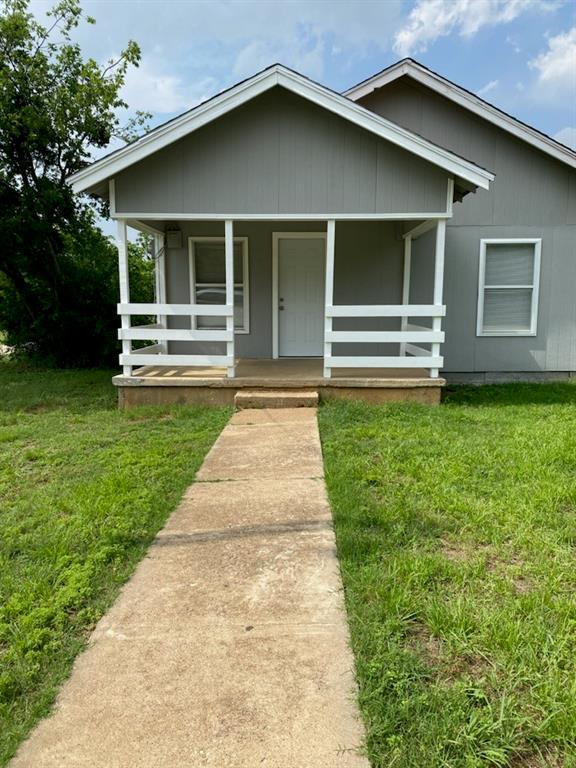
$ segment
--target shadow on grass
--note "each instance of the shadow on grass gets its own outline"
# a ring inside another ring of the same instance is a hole
[[[62,409],[72,412],[77,412],[115,409],[117,400],[115,388],[110,381],[115,372],[108,370],[68,370],[43,368],[20,362],[0,360],[0,412],[24,412],[31,413]]]
[[[442,401],[444,405],[465,405],[474,407],[505,406],[572,404],[576,405],[576,379],[574,383],[568,382],[538,383],[515,383],[474,386],[464,385],[449,385],[445,388]]]

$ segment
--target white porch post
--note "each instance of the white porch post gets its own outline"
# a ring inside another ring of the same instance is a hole
[[[227,376],[230,378],[235,376],[235,361],[234,324],[234,253],[233,224],[233,220],[225,220],[225,266],[226,288],[226,304],[228,308],[232,308],[232,314],[226,316],[226,330],[231,333],[231,341],[226,341],[227,356],[229,359],[227,370]]]
[[[402,305],[409,305],[411,266],[411,258],[412,236],[409,234],[405,236],[404,243],[403,287],[402,290]],[[408,324],[408,317],[402,316],[401,321],[401,330],[406,332]],[[401,342],[400,347],[400,356],[406,356],[406,342]]]
[[[119,278],[119,282],[120,304],[130,304],[129,291],[129,276],[128,261],[127,238],[127,228],[125,219],[119,219],[117,222],[117,236],[116,240],[118,252]],[[122,339],[122,355],[130,355],[132,348],[132,342],[127,339]],[[121,314],[121,326],[124,330],[130,327],[130,315]],[[132,366],[123,363],[123,375],[128,376],[132,376]]]
[[[165,234],[158,234],[153,236],[154,240],[155,278],[155,302],[159,304],[166,304],[166,278],[165,247]],[[157,314],[156,319],[162,329],[167,329],[167,316]],[[161,341],[160,343],[162,354],[168,353],[168,345],[167,341]]]
[[[442,219],[438,221],[436,229],[435,254],[434,289],[434,295],[433,302],[435,306],[442,305],[443,301],[443,289],[444,271],[445,249],[446,219]],[[433,317],[433,330],[441,332],[442,321],[441,317]],[[440,354],[440,342],[433,342],[431,348],[433,357],[438,357]],[[430,368],[430,374],[433,379],[439,376],[439,368]]]
[[[335,220],[327,220],[326,255],[325,294],[325,320],[324,329],[325,333],[324,352],[324,378],[331,378],[331,367],[327,364],[326,360],[332,356],[332,342],[327,340],[328,335],[332,330],[332,317],[328,315],[328,307],[333,306],[334,274],[335,234]]]

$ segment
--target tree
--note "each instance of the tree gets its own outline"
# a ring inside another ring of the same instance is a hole
[[[127,106],[119,95],[129,65],[139,66],[140,52],[138,45],[131,40],[117,59],[100,66],[94,59],[84,60],[79,45],[72,41],[71,33],[83,19],[89,24],[95,21],[83,15],[78,0],[62,0],[49,12],[50,26],[45,28],[30,14],[28,0],[0,0],[0,271],[5,279],[0,280],[0,327],[6,331],[8,344],[27,345],[38,355],[60,365],[90,365],[113,361],[110,345],[115,333],[106,342],[93,328],[116,325],[116,260],[111,243],[95,226],[95,211],[106,213],[105,206],[75,198],[67,182],[68,177],[88,163],[94,150],[106,148],[114,137],[130,140],[148,116],[140,113],[122,129],[118,113]]]

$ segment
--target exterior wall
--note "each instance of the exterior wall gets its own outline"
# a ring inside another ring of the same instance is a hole
[[[446,372],[576,371],[576,172],[568,167],[446,99],[405,78],[359,100],[362,105],[494,172],[496,177],[491,189],[466,196],[461,204],[454,204],[454,218],[448,222],[446,243],[445,298],[447,313],[444,323],[446,342],[443,348]],[[542,237],[542,255],[537,337],[476,337],[476,324],[480,238]]]
[[[395,146],[340,117],[284,89],[277,87],[126,170],[114,178],[117,213],[207,213],[286,214],[433,212],[446,210],[447,172]]]
[[[119,409],[127,409],[138,406],[175,404],[186,405],[229,406],[236,403],[236,383],[233,379],[234,387],[196,386],[138,386],[117,384]],[[317,387],[319,397],[322,401],[334,399],[361,401],[376,404],[395,402],[416,402],[429,405],[439,405],[444,384],[439,381],[437,386],[420,386],[416,383],[406,387],[326,386]],[[252,384],[249,390],[254,391]]]
[[[403,257],[403,243],[399,226],[393,222],[348,222],[336,223],[334,303],[339,304],[401,304]],[[235,222],[234,235],[248,237],[250,300],[250,334],[237,333],[235,337],[236,355],[248,358],[272,358],[272,234],[276,231],[326,231],[325,222]],[[183,247],[179,249],[168,249],[166,256],[167,299],[169,303],[186,303],[190,302],[188,246],[188,238],[192,236],[224,236],[223,222],[197,222],[183,221],[178,223],[183,233]],[[394,318],[372,318],[368,319],[334,319],[334,330],[399,330],[399,321]],[[334,345],[334,354],[397,354],[397,345],[373,344]],[[222,353],[223,345],[195,342],[172,342],[169,350],[173,353]],[[184,317],[174,317],[169,320],[170,327],[190,328],[189,319]]]
[[[413,304],[433,304],[434,292],[435,254],[436,230],[434,229],[412,241],[411,254],[411,265],[409,302]],[[432,320],[427,318],[418,319],[418,324],[432,326]]]

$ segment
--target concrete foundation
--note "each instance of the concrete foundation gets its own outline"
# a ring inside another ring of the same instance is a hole
[[[353,399],[373,403],[408,401],[439,405],[445,380],[440,378],[433,379],[422,369],[348,369],[334,370],[331,378],[324,378],[321,360],[282,359],[278,360],[239,360],[234,378],[227,378],[223,369],[213,368],[146,368],[135,371],[133,376],[115,376],[113,382],[118,387],[119,407],[126,408],[142,405],[192,404],[221,406],[234,405],[236,394],[247,390],[252,393],[310,391],[318,393],[319,399]]]
[[[234,405],[237,389],[229,387],[195,386],[173,386],[151,387],[118,386],[118,401],[120,409],[148,405],[200,405],[221,406]],[[440,404],[443,382],[437,385],[422,387],[415,385],[399,386],[324,386],[317,389],[319,400],[332,399],[358,400],[374,404],[403,401],[418,402],[430,405]],[[267,384],[262,390],[269,393],[271,384]]]
[[[448,384],[461,384],[479,386],[489,384],[514,383],[538,383],[567,382],[576,380],[576,371],[490,371],[486,372],[448,372],[443,374]]]

